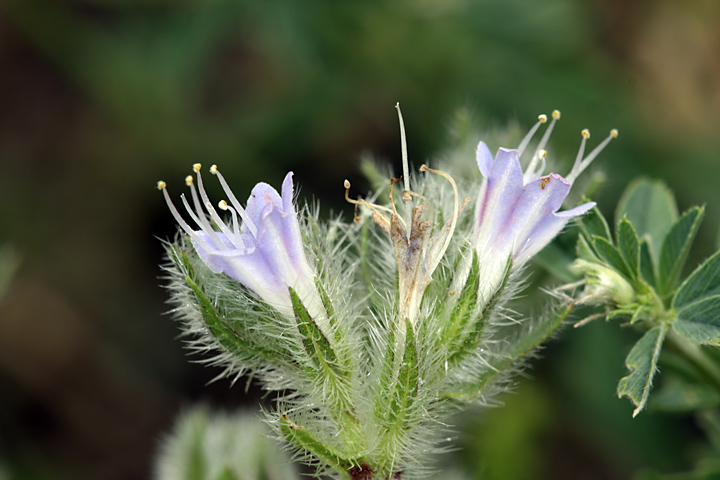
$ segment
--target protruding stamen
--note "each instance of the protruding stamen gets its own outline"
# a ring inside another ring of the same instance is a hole
[[[178,211],[171,200],[167,190],[167,184],[163,181],[159,181],[157,184],[157,188],[162,192],[167,205],[171,213],[177,222],[180,226],[193,240],[202,244],[205,243],[183,218]]]
[[[235,196],[224,177],[220,172],[217,166],[213,165],[210,169],[210,172],[218,178],[224,191],[235,209],[243,221],[243,225],[246,226],[251,235],[255,237],[257,233],[257,229],[247,213]]]
[[[526,184],[543,174],[545,166],[545,159],[540,152],[544,152],[547,156],[546,147],[555,126],[555,124],[561,115],[559,110],[554,110],[552,113],[552,119],[548,127],[544,133],[537,147],[536,151],[527,168],[524,175],[524,181]],[[538,161],[542,161],[542,164],[541,168],[537,168]]]
[[[547,121],[547,115],[543,114],[538,116],[538,121],[530,130],[525,136],[520,143],[517,150],[520,156],[521,156],[526,148],[541,125]]]
[[[552,119],[542,138],[537,147],[537,151],[545,150],[549,139],[551,135],[555,125],[557,121],[560,117],[560,113],[558,110],[554,110],[552,114]]]
[[[349,198],[349,190],[351,186],[350,182],[346,179],[344,181],[344,187],[346,191],[345,193],[345,197],[348,202],[353,203]],[[358,204],[356,201],[354,204],[354,211],[353,220],[355,223],[359,223],[361,221],[361,217],[359,217],[358,212]]]
[[[236,242],[239,246],[243,245],[242,239],[240,231],[237,213],[235,209],[227,204],[226,200],[221,200],[218,204],[219,208],[224,211],[230,211],[232,216],[233,227],[233,231],[236,238]]]
[[[210,236],[218,248],[222,248],[222,244],[217,236],[214,229],[208,220],[204,209],[197,193],[192,176],[187,176],[185,180],[186,184],[190,189],[194,207],[195,213],[193,211],[187,203],[184,196],[182,196],[183,202],[188,212],[199,227]],[[196,164],[192,167],[194,171],[199,172],[200,164]]]
[[[201,168],[201,164],[199,163],[194,163],[192,167],[194,172],[197,173],[199,172]]]
[[[207,220],[205,214],[201,211],[197,215],[190,206],[184,194],[181,196],[181,200],[186,210],[193,220],[200,228],[204,232],[206,233],[217,249],[224,249],[225,247],[215,231]]]
[[[404,191],[410,191],[409,175],[409,171],[407,151],[406,137],[403,119],[400,108],[399,101],[396,105],[400,125],[401,139],[401,145],[402,159],[403,169]],[[406,199],[403,195],[404,200],[408,201],[410,199]]]
[[[197,172],[197,176],[198,190],[201,198],[206,209],[215,223],[217,224],[220,229],[227,237],[231,237],[233,234],[221,218],[216,211],[205,190],[204,187],[201,175],[198,168]],[[199,164],[197,164],[199,168]]]
[[[572,185],[577,177],[581,172],[580,166],[583,158],[587,140],[590,138],[590,133],[588,129],[583,129],[581,132],[582,140],[574,163],[570,173],[565,179]]]
[[[346,179],[344,180],[345,194],[345,198],[348,203],[355,205],[355,213],[354,220],[357,224],[362,220],[357,214],[357,206],[360,205],[366,206],[378,214],[381,215],[380,211],[385,211],[389,213],[397,213],[389,208],[371,203],[361,198],[358,200],[351,199],[349,196],[349,190],[351,186],[350,182]],[[402,219],[399,220],[402,222]]]
[[[582,133],[583,138],[578,156],[574,165],[570,173],[566,179],[571,185],[574,181],[590,164],[611,141],[618,136],[618,132],[616,129],[612,129],[607,137],[586,156],[587,157],[582,158],[584,151],[586,142],[590,135],[589,131],[586,128]]]

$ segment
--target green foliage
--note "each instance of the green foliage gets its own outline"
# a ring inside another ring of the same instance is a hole
[[[697,345],[720,345],[720,251],[708,259],[678,287],[684,266],[704,213],[704,207],[693,207],[679,217],[672,193],[660,182],[641,179],[630,184],[620,201],[616,211],[618,218],[616,241],[612,242],[606,222],[597,208],[582,221],[577,247],[578,259],[574,268],[585,276],[585,296],[580,301],[604,306],[606,318],[624,317],[643,334],[629,353],[625,362],[630,373],[619,381],[617,391],[619,396],[626,396],[635,404],[635,416],[646,406],[664,343],[672,351],[670,363],[681,376],[667,384],[657,404],[668,409],[686,409],[696,405],[715,404],[720,394],[720,365]]]
[[[339,452],[328,446],[322,441],[317,439],[302,426],[293,423],[286,415],[282,415],[278,421],[281,433],[289,443],[296,446],[312,455],[316,461],[322,462],[322,464],[343,476],[347,476],[348,472],[353,469],[357,462],[357,460],[346,458]]]
[[[670,297],[679,280],[681,272],[693,241],[701,223],[704,212],[704,207],[694,207],[688,211],[673,225],[663,241],[658,264],[658,293],[664,298]]]
[[[619,381],[617,392],[619,396],[628,396],[638,408],[632,413],[634,417],[640,412],[647,402],[653,377],[657,368],[657,364],[666,332],[666,327],[662,325],[653,328],[646,332],[641,339],[637,342],[628,355],[625,361],[626,366],[631,370],[630,374]]]
[[[694,342],[720,346],[720,251],[706,261],[686,279],[679,289],[673,300],[673,307],[677,312],[678,319],[673,323],[673,327],[678,334]]]
[[[641,239],[646,238],[650,243],[650,250],[655,254],[654,261],[658,262],[662,242],[673,224],[677,221],[678,213],[674,196],[668,187],[663,182],[641,178],[632,182],[627,188],[619,200],[615,213],[615,218],[620,219],[624,217],[633,225]]]

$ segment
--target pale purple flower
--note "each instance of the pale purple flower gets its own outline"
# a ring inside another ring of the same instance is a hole
[[[224,273],[251,290],[262,300],[287,317],[295,317],[288,288],[294,289],[313,318],[323,316],[323,306],[314,282],[315,274],[305,255],[298,218],[293,202],[293,192],[292,171],[287,174],[282,185],[282,196],[272,187],[265,183],[258,183],[253,189],[245,209],[240,204],[215,165],[209,171],[217,176],[231,204],[224,200],[219,203],[219,208],[230,212],[232,222],[226,223],[218,214],[204,189],[200,172],[200,164],[195,164],[194,169],[197,174],[198,189],[194,187],[192,175],[186,178],[186,182],[191,189],[194,210],[182,195],[182,200],[187,211],[197,225],[197,229],[190,227],[181,216],[170,199],[163,181],[157,184],[163,192],[169,208],[179,224],[189,236],[197,253],[204,263],[215,273]],[[207,218],[208,214],[220,231],[214,229]]]
[[[548,120],[543,114],[517,150],[500,148],[494,158],[484,142],[480,142],[477,149],[477,162],[483,178],[476,206],[475,217],[474,245],[480,261],[482,283],[481,294],[486,301],[494,294],[505,273],[508,261],[512,261],[512,270],[517,269],[546,246],[572,219],[587,212],[596,204],[589,202],[569,210],[559,211],[576,178],[617,134],[616,130],[585,158],[583,158],[585,144],[590,132],[583,130],[581,147],[574,166],[567,179],[555,173],[543,175],[546,153],[544,149],[555,122],[561,115],[555,110],[551,123],[524,173],[520,161],[520,156],[541,124]]]

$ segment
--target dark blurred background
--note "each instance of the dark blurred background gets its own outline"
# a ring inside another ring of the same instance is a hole
[[[176,228],[154,183],[162,177],[177,196],[193,162],[218,163],[240,199],[261,179],[278,187],[287,170],[295,170],[301,201],[321,198],[324,211],[344,209],[342,179],[359,179],[358,160],[364,150],[396,163],[400,154],[395,101],[403,105],[411,156],[418,164],[448,145],[448,126],[458,107],[470,110],[481,125],[500,125],[515,119],[528,128],[539,113],[560,109],[564,114],[552,141],[557,151],[571,157],[578,146],[580,128],[590,128],[597,142],[614,126],[621,134],[597,163],[609,178],[598,199],[609,214],[626,183],[640,174],[663,179],[676,191],[681,209],[707,202],[708,210],[691,266],[715,249],[720,215],[720,134],[720,2],[709,0],[688,2],[636,0],[484,0],[309,1],[275,0],[0,0],[0,244],[11,247],[20,264],[0,305],[0,479],[144,479],[150,476],[152,454],[180,408],[200,400],[229,408],[248,401],[242,381],[231,388],[226,380],[205,386],[218,372],[189,362],[166,307],[158,265],[163,260],[160,239],[171,238]],[[632,421],[630,402],[615,398],[615,383],[624,373],[623,360],[635,336],[601,323],[579,330],[566,330],[561,340],[553,343],[505,407],[465,420],[465,453],[454,453],[454,463],[497,479],[622,479],[644,466],[664,471],[687,469],[701,449],[702,439],[691,419],[649,412]]]

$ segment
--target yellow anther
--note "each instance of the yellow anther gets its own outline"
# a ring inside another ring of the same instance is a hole
[[[552,118],[556,120],[559,120],[561,116],[561,112],[558,110],[554,110],[552,113]]]
[[[194,172],[196,173],[200,171],[201,167],[201,164],[199,163],[194,163],[192,167]]]
[[[540,150],[538,153],[538,157],[541,159],[543,159],[547,157],[547,151],[545,150]]]
[[[614,138],[617,138],[618,136],[618,131],[617,129],[613,129],[610,131],[610,135]]]
[[[215,165],[213,164],[210,168],[210,173],[214,175],[217,175],[218,169],[217,165]]]
[[[192,176],[191,175],[187,175],[185,179],[185,182],[187,186],[191,186],[192,185],[194,180]]]
[[[586,139],[589,139],[590,137],[590,133],[588,129],[583,129],[581,132],[582,137]]]
[[[346,179],[344,181],[344,187],[345,189],[349,189],[351,186],[350,182]]]
[[[221,200],[218,204],[218,207],[222,210],[224,211],[228,209],[228,205],[226,201],[225,200]]]
[[[163,181],[161,180],[157,182],[157,189],[160,190],[164,190],[162,189],[166,188],[166,183]]]
[[[542,114],[538,116],[538,120],[542,123],[546,123],[547,119],[547,115],[546,114]]]

